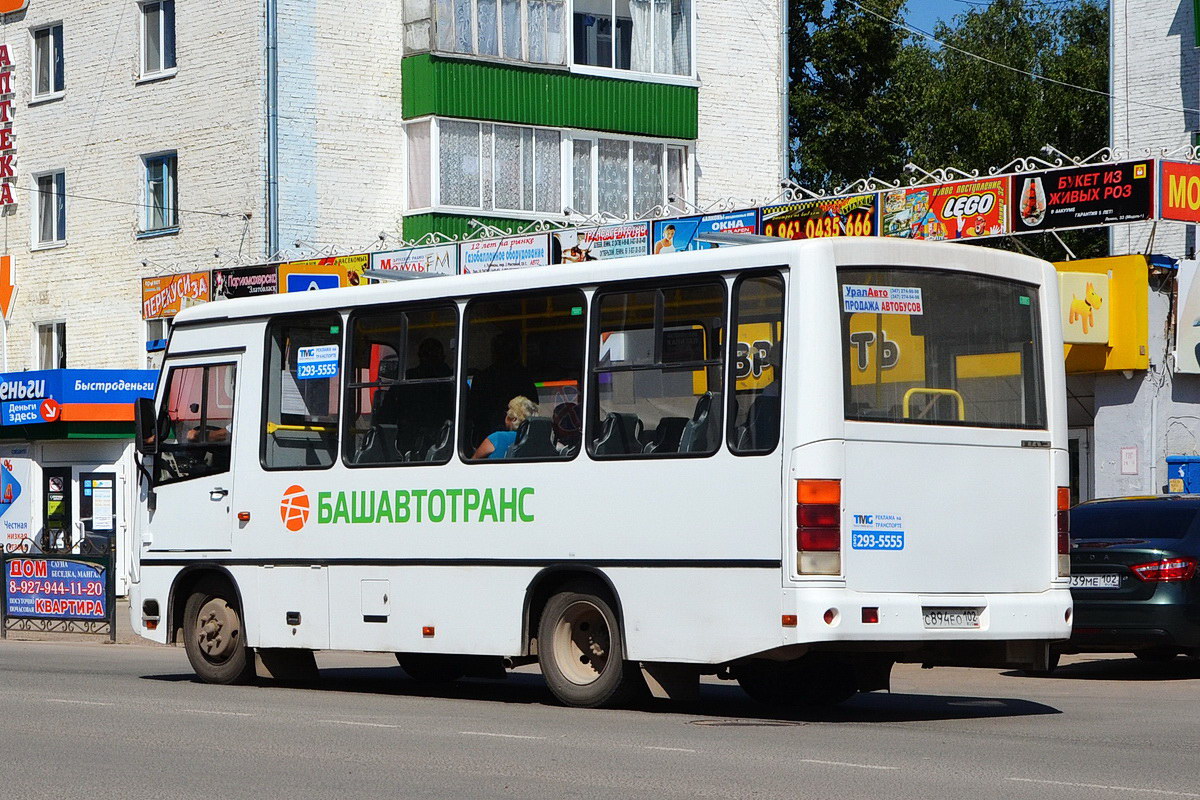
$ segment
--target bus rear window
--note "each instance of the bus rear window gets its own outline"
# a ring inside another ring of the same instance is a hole
[[[881,267],[840,268],[839,279],[846,419],[853,420],[992,427],[1042,428],[1046,426],[1045,388],[1040,347],[1039,305],[1036,286],[973,274],[924,269]]]

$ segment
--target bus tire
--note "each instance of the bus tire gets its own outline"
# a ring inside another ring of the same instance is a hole
[[[645,688],[637,664],[625,660],[625,647],[617,617],[608,601],[598,595],[583,591],[564,591],[550,597],[540,617],[538,629],[538,659],[542,674],[552,694],[566,706],[594,708],[618,706],[631,700]]]
[[[204,682],[218,684],[246,683],[254,674],[254,662],[250,649],[246,646],[244,624],[235,594],[226,583],[212,580],[204,580],[199,583],[187,599],[184,612],[184,645],[190,663],[197,676]]]
[[[413,680],[419,683],[450,683],[456,681],[465,675],[461,661],[451,656],[436,654],[404,653],[396,653],[397,662],[403,671]]]
[[[793,709],[820,708],[839,704],[853,697],[858,692],[853,667],[838,660],[817,655],[809,655],[793,661],[780,662],[763,660],[751,660],[737,666],[734,672],[740,686],[753,700],[763,705]]]

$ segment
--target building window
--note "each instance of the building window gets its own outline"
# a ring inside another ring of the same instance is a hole
[[[146,2],[141,5],[142,19],[141,76],[148,77],[173,72],[176,66],[175,47],[175,0],[157,0],[153,2]]]
[[[573,62],[577,65],[610,68],[648,74],[688,76],[692,74],[691,54],[692,0],[573,0],[572,36],[574,49]]]
[[[37,348],[35,369],[66,369],[66,323],[62,321],[41,323],[36,325],[36,338]]]
[[[441,52],[467,54],[545,64],[566,65],[565,0],[436,0],[434,7],[436,34],[436,49]]]
[[[409,211],[433,207],[492,212],[531,218],[564,212],[585,217],[600,213],[620,219],[642,218],[655,212],[682,210],[690,198],[687,146],[681,144],[599,136],[594,133],[433,118],[408,124],[409,193]]]
[[[178,227],[177,156],[174,153],[144,157],[145,173],[145,232],[152,232],[172,230]]]
[[[32,100],[48,99],[61,95],[65,88],[64,75],[63,42],[63,26],[59,24],[46,27],[33,31],[33,85]]]
[[[36,246],[63,244],[66,239],[65,172],[58,171],[34,176],[35,192],[34,242]]]

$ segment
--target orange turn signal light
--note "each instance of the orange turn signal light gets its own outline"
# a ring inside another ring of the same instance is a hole
[[[781,619],[782,627],[796,627],[798,623],[797,615],[784,614]]]
[[[251,513],[246,511],[238,512],[237,518],[241,522],[246,522],[250,521],[251,517]]]
[[[422,635],[425,637],[433,637],[435,634],[435,626],[422,626]]]
[[[1057,487],[1057,510],[1062,511],[1070,509],[1070,487]]]
[[[797,503],[804,504],[840,505],[840,481],[823,479],[799,479],[797,483]]]

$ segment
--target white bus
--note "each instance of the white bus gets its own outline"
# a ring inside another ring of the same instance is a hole
[[[1067,473],[1064,372],[1055,273],[1044,261],[977,247],[872,238],[763,244],[214,303],[186,310],[175,319],[156,400],[139,408],[139,445],[147,475],[131,604],[134,629],[157,642],[183,641],[195,672],[207,682],[238,682],[274,665],[314,666],[313,650],[390,651],[416,680],[449,680],[537,662],[553,695],[571,706],[612,706],[646,690],[677,697],[695,691],[702,673],[736,679],[756,700],[793,704],[832,702],[887,685],[894,662],[1044,668],[1049,643],[1069,636],[1071,610],[1065,530]]]

